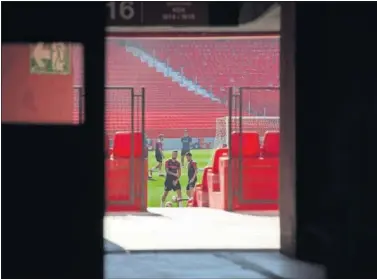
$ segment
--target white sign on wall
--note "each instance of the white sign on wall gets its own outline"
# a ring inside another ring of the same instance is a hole
[[[62,43],[58,42],[54,43],[44,43],[40,42],[40,43],[30,45],[30,72],[34,74],[55,74],[66,75],[71,73],[71,68],[70,49],[69,44]]]

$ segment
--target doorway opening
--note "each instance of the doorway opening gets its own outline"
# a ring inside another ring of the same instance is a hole
[[[125,250],[207,249],[279,249],[278,188],[279,144],[279,38],[275,36],[212,36],[184,36],[124,37],[114,36],[106,39],[107,55],[107,70],[105,116],[106,183],[107,215],[105,219],[105,236],[108,241]],[[175,170],[180,171],[179,181],[181,194],[167,180],[168,161],[177,150]],[[188,225],[195,235],[195,230],[201,229],[202,241],[177,239],[165,241],[163,235],[172,232],[183,236]],[[192,176],[189,172],[186,155],[189,151],[196,165],[196,177],[193,181],[193,191],[189,193]],[[213,238],[214,231],[222,237],[222,243]],[[143,242],[134,240],[143,233]],[[168,192],[166,199],[161,199],[164,192]]]

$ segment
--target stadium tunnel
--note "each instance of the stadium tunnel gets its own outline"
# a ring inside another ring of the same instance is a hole
[[[167,43],[162,43],[157,40],[167,41],[172,40],[175,42],[182,42],[181,50],[184,51],[190,50],[190,43],[197,38],[202,44],[196,45],[199,46],[213,41],[216,45],[216,40],[226,39],[230,40],[240,38],[245,40],[239,40],[248,43],[247,38],[253,40],[254,35],[255,41],[266,36],[274,42],[278,49],[278,32],[280,24],[280,6],[274,3],[267,5],[263,5],[259,8],[255,9],[254,5],[245,4],[241,5],[241,9],[237,13],[237,17],[232,20],[242,23],[236,27],[223,26],[221,27],[168,27],[164,26],[152,27],[121,27],[111,26],[107,28],[108,32],[109,41],[107,41],[109,52],[116,52],[118,57],[122,57],[127,60],[129,65],[141,73],[146,70],[139,65],[141,61],[135,61],[124,55],[124,45],[127,51],[138,57],[146,63],[148,62],[149,67],[155,67],[158,71],[162,71],[154,64],[159,63],[163,65],[160,68],[166,65],[174,64],[174,59],[178,60],[174,55],[164,54],[164,50],[155,49],[159,42],[161,48],[165,48],[167,53],[174,51],[174,48],[179,48],[179,44],[172,44],[171,46]],[[215,104],[197,96],[195,100],[194,97],[186,100],[187,104],[180,105],[188,108],[181,108],[181,114],[184,114],[186,119],[190,119],[195,122],[199,123],[197,115],[207,117],[205,113],[203,114],[198,110],[216,110],[217,116],[208,115],[208,122],[201,122],[195,126],[191,125],[189,129],[193,137],[201,139],[203,141],[207,140],[207,144],[213,148],[220,146],[220,144],[228,144],[228,138],[232,132],[237,130],[237,123],[233,123],[233,131],[228,130],[229,119],[225,119],[229,113],[228,108],[230,106],[228,101],[223,105]],[[176,121],[182,117],[177,114],[178,110],[174,111],[167,106],[161,105],[156,109],[159,111],[163,110],[170,112],[167,117],[160,121],[160,125],[152,118],[158,118],[162,116],[159,112],[154,112],[155,108],[150,105],[151,101],[157,103],[158,100],[151,97],[154,93],[153,89],[148,89],[148,81],[143,80],[147,77],[137,76],[140,81],[135,87],[135,93],[142,84],[146,87],[146,110],[145,108],[146,117],[147,127],[142,127],[142,116],[134,116],[134,119],[138,118],[139,123],[134,123],[134,132],[139,133],[143,129],[151,138],[155,138],[162,132],[167,139],[166,144],[171,146],[165,149],[171,150],[178,147],[173,147],[172,141],[176,138],[183,134],[183,130],[191,124],[186,121],[182,124],[177,123],[182,121]],[[278,99],[275,100],[274,117],[262,117],[244,116],[245,121],[243,131],[258,131],[262,138],[265,132],[270,130],[274,131],[279,129],[278,108]],[[276,210],[278,201],[277,196],[277,178],[278,172],[275,167],[275,182],[264,188],[272,190],[264,190],[265,193],[269,192],[272,194],[264,194],[264,197],[245,199],[252,201],[267,200],[271,200],[273,205],[264,207]],[[106,125],[106,129],[109,133],[109,142],[117,142],[113,141],[116,131],[125,130],[131,131],[131,124],[129,123],[130,115],[126,112],[122,113],[129,118],[118,122],[122,125],[111,124],[109,119]],[[185,97],[174,97],[174,95],[179,96],[180,92],[182,96],[187,96],[187,90],[195,90],[195,86],[185,88],[185,84],[181,85],[183,89],[173,85],[168,84],[165,89],[159,91],[177,91],[178,93],[173,93],[167,94],[163,98],[173,98],[176,103],[174,105],[179,107],[179,102],[178,98],[184,99]],[[199,193],[199,203],[209,205],[208,189],[212,187],[207,187],[206,170],[202,174],[205,176],[202,182],[202,177],[200,177],[198,189]],[[108,195],[115,197],[119,191],[118,188],[122,186],[117,181],[117,176],[109,175],[112,179],[108,179]],[[142,178],[141,187],[136,187],[139,189],[144,188],[143,193],[148,193],[148,198],[144,197],[139,205],[146,209],[147,199],[149,202],[152,189],[149,185],[156,182],[149,182]],[[274,95],[278,95],[278,80],[277,85],[268,87],[268,83],[265,85],[259,85],[259,87],[266,91],[270,90],[274,90]],[[206,159],[205,164],[200,164],[202,169],[203,168],[207,165],[217,164],[217,162],[211,162],[214,155],[214,151],[210,152]],[[215,202],[209,207],[222,208],[230,208],[234,206],[225,206],[225,200],[224,196],[221,201]],[[118,92],[110,91],[113,87],[109,87],[106,94],[114,96],[124,94],[126,90],[130,93],[128,89],[122,90],[120,87]],[[235,206],[235,208],[243,209],[244,211],[259,208],[265,208],[262,206],[252,206],[253,202],[249,202],[251,206]],[[169,119],[174,117],[177,120],[173,123],[178,126],[173,131],[165,128],[170,123]],[[196,110],[191,108],[192,112],[188,109],[191,102],[203,103],[200,109]],[[146,51],[155,58],[156,52],[160,52],[160,59],[166,59],[155,62],[147,56]],[[154,75],[147,74],[149,79],[153,79],[161,84],[166,83],[166,81]],[[154,193],[154,199],[158,200],[152,202],[153,206],[159,206],[159,201],[160,193]],[[139,161],[140,165],[139,169],[145,169],[148,162]],[[179,74],[189,75],[188,70],[185,66]],[[125,106],[124,110],[131,110],[130,106],[131,100],[128,103],[124,102]],[[263,122],[268,122],[265,128],[259,129]],[[136,209],[137,207],[129,205],[122,208]],[[172,68],[176,69],[180,67],[177,61]],[[149,166],[154,160],[153,156],[149,158]],[[221,133],[225,134],[221,140],[217,135]],[[228,96],[228,92],[225,92],[225,99],[233,98]],[[169,78],[169,72],[164,72],[164,76]],[[124,184],[130,184],[131,178],[124,182]],[[230,119],[236,120],[237,116],[231,116]],[[250,91],[258,91],[257,88],[251,88]],[[117,185],[112,188],[112,180]],[[137,189],[133,189],[133,195],[137,193]],[[212,103],[206,107],[204,103]],[[134,83],[131,77],[129,83]],[[112,146],[113,150],[119,147]],[[229,91],[227,86],[223,89]],[[128,199],[128,193],[127,198],[124,195],[123,199]],[[163,93],[156,92],[159,96]],[[113,66],[121,67],[121,64]],[[217,109],[220,105],[223,109]],[[232,176],[241,175],[238,173]],[[116,203],[119,203],[119,196]],[[251,19],[246,17],[251,15]],[[199,63],[197,63],[196,67],[199,67]],[[253,86],[258,88],[258,84]],[[140,156],[145,157],[145,155],[140,154]],[[218,177],[217,172],[214,176]],[[203,194],[200,189],[204,190]],[[164,127],[160,127],[161,123]],[[212,135],[216,134],[216,138]],[[124,145],[128,145],[125,141]],[[163,184],[162,180],[159,184]],[[120,209],[123,207],[115,207]],[[124,72],[125,76],[128,73]],[[111,79],[114,84],[114,79]],[[217,131],[222,129],[222,132]],[[129,75],[133,76],[131,72]],[[237,111],[233,113],[236,115]],[[257,92],[256,95],[261,93]],[[233,92],[235,95],[237,92]],[[139,174],[137,177],[141,177]],[[243,45],[237,46],[242,47]],[[248,85],[248,83],[243,84]],[[110,108],[105,109],[110,110]]]
[[[363,248],[376,248],[374,218],[371,213],[374,208],[375,184],[369,168],[375,153],[375,144],[371,143],[374,111],[374,90],[356,84],[375,84],[371,74],[376,65],[364,65],[354,52],[366,60],[375,59],[374,43],[370,39],[375,32],[367,28],[375,17],[362,8],[342,12],[329,3],[325,10],[319,5],[306,6],[288,3],[282,4],[281,47],[281,134],[280,187],[281,251],[288,255],[325,264],[329,269],[330,278],[341,278],[346,274],[369,276],[375,274],[372,258],[362,252]],[[43,108],[50,107],[50,109],[39,109],[38,104],[15,97],[2,88],[6,103],[2,126],[8,135],[3,138],[13,155],[8,157],[11,167],[19,164],[19,158],[24,158],[22,171],[27,175],[13,177],[12,170],[5,173],[7,183],[11,186],[18,185],[14,191],[9,189],[14,197],[19,197],[18,192],[21,188],[31,196],[36,194],[22,186],[34,181],[41,188],[33,190],[44,197],[45,191],[50,193],[51,181],[61,178],[55,185],[62,188],[72,185],[78,193],[81,188],[85,188],[78,197],[86,196],[90,192],[99,196],[104,193],[83,187],[89,176],[95,186],[103,187],[103,153],[102,127],[103,118],[101,106],[104,100],[102,89],[103,78],[96,79],[104,70],[90,69],[91,62],[85,62],[86,88],[85,124],[81,125],[82,130],[51,126],[49,131],[43,127],[8,124],[13,122],[50,123],[65,123],[72,120],[70,115],[56,112],[52,109],[59,101],[67,107],[73,105],[57,95],[47,94],[53,92],[62,92],[61,85],[43,91]],[[93,198],[81,212],[82,202],[64,192],[52,202],[47,199],[39,199],[44,207],[56,208],[57,201],[63,207],[69,199],[80,205],[75,213],[83,223],[85,214],[89,215],[92,209],[99,216],[101,210],[94,210],[102,200]],[[85,50],[89,57],[98,57],[98,68],[103,68],[103,47],[93,44]],[[39,211],[44,209],[33,200],[20,197],[19,207],[12,210],[20,213],[27,207],[30,213],[36,206]],[[44,166],[46,177],[40,178],[40,166],[34,163],[36,157],[50,158],[50,150],[56,150],[57,161],[50,160]],[[87,27],[101,29],[101,24],[84,24],[79,28],[81,20],[74,25],[83,37]],[[41,249],[42,240],[31,243],[24,242],[20,236],[20,246]],[[348,62],[356,67],[346,67],[342,60],[347,51],[354,59]],[[318,38],[324,39],[329,47],[318,52]],[[56,211],[60,223],[65,220],[67,212],[60,209]],[[354,146],[365,148],[365,165],[356,159],[363,152]],[[38,82],[31,82],[31,92],[44,82],[41,76]],[[362,128],[362,136],[359,132],[350,133],[349,125]],[[332,68],[333,80],[329,82],[325,68]],[[25,110],[13,108],[15,102],[24,102]],[[348,38],[359,38],[361,33],[365,35],[363,44],[357,40],[350,42]],[[323,37],[330,28],[333,32],[333,37]],[[30,235],[36,240],[40,239],[37,233],[30,231]],[[345,79],[355,82],[354,87],[344,83]],[[62,32],[61,38],[70,42],[69,36]],[[71,181],[74,176],[86,178],[76,182]],[[15,25],[14,32],[22,35],[22,30]],[[19,41],[14,34],[8,41]],[[62,241],[58,250],[66,251],[64,246]],[[355,16],[355,21],[349,22],[349,15]],[[101,40],[104,34],[100,32],[96,36]],[[85,40],[87,46],[96,40]],[[29,143],[25,144],[25,134],[27,134]],[[320,86],[321,82],[327,83],[327,87]],[[264,17],[255,16],[257,22]],[[79,15],[72,13],[72,20]],[[369,166],[361,169],[358,164]],[[68,29],[67,25],[61,28],[61,31]],[[83,154],[76,162],[77,154]],[[88,243],[88,251],[94,251]],[[8,55],[9,60],[18,58]],[[10,66],[7,73],[12,76]],[[27,223],[33,228],[37,224]],[[43,223],[33,220],[42,227]],[[57,136],[51,136],[53,129]],[[95,154],[99,160],[92,160]],[[26,176],[29,183],[23,183]],[[363,196],[363,202],[357,199]],[[325,15],[318,19],[319,14]],[[109,32],[119,32],[115,29]],[[94,133],[89,133],[91,127]]]

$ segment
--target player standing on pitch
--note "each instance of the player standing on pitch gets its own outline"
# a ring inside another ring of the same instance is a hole
[[[179,151],[173,151],[172,153],[172,157],[165,162],[165,167],[166,175],[164,187],[164,192],[161,199],[161,207],[164,207],[166,198],[169,192],[172,190],[177,192],[177,195],[179,207],[182,207],[182,203],[181,198],[182,198],[181,191],[181,186],[179,180],[179,179],[181,175],[181,167],[179,161],[177,160],[178,152]]]
[[[144,157],[147,158],[148,158],[148,154],[149,150],[148,148],[149,142],[147,134],[144,134]]]
[[[188,132],[186,128],[184,131],[184,135],[181,139],[182,144],[181,155],[181,163],[183,168],[184,166],[184,158],[186,154],[186,153],[190,152],[190,146],[192,142],[192,138],[188,135]]]
[[[159,172],[159,176],[164,176],[164,174],[162,172],[162,164],[164,156],[163,153],[163,141],[164,139],[163,134],[160,134],[156,142],[155,149],[155,157],[158,164],[153,168],[149,170],[149,178],[152,178],[152,172],[156,170],[160,171]]]
[[[196,162],[192,160],[192,155],[189,151],[187,154],[186,152],[186,157],[188,164],[188,180],[189,178],[188,184],[186,188],[186,192],[188,197],[191,198],[193,197],[193,193],[197,180],[197,174],[198,170]]]

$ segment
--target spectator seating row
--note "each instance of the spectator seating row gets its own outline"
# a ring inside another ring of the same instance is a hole
[[[248,132],[243,134],[235,133],[232,134],[232,146],[230,151],[226,148],[217,149],[211,166],[205,167],[202,182],[197,188],[196,198],[198,206],[207,206],[220,209],[229,210],[278,210],[279,163],[280,147],[280,132],[266,132],[262,147],[260,146],[258,133]],[[242,137],[242,146],[238,145],[240,137]]]
[[[151,53],[155,52],[156,57],[162,60],[169,60],[169,64],[178,72],[182,67],[185,76],[193,79],[197,77],[199,84],[213,93],[220,98],[227,99],[227,91],[223,89],[232,85],[242,86],[277,86],[279,82],[278,77],[278,65],[279,47],[277,39],[219,40],[140,40],[137,42]],[[184,129],[188,128],[199,132],[198,137],[203,137],[205,132],[214,137],[216,118],[227,115],[226,103],[217,103],[189,91],[143,62],[132,54],[126,51],[122,40],[107,40],[106,83],[111,86],[129,86],[134,87],[137,93],[141,87],[146,87],[146,125],[147,133],[164,133],[174,129],[181,135]],[[106,130],[111,137],[118,131],[130,131],[130,113],[131,99],[129,91],[111,89],[106,91]],[[252,90],[245,93],[243,98],[249,98],[248,102],[244,102],[244,108],[250,107],[252,111],[247,114],[252,116],[254,112],[260,113],[265,111],[270,115],[278,115],[279,90]],[[83,85],[82,50],[73,46],[73,63],[74,85]],[[76,105],[74,113],[74,121],[78,120],[78,98],[75,98]]]
[[[248,38],[243,37],[234,39],[192,39],[186,40],[182,39],[176,40],[156,38],[132,40],[132,44],[136,45],[143,49],[160,60],[168,64],[177,71],[182,71],[186,77],[194,81],[221,99],[228,99],[228,87],[233,85],[237,87],[279,87],[279,67],[280,47],[278,38]],[[244,104],[251,103],[253,107],[254,112],[259,113],[267,111],[268,115],[275,116],[279,114],[279,90],[249,90],[244,96]]]
[[[224,116],[227,112],[226,106],[190,92],[185,88],[180,87],[180,85],[144,63],[137,57],[126,51],[124,47],[117,43],[119,42],[107,41],[107,76],[106,84],[110,86],[115,86],[134,87],[137,94],[143,86],[146,91],[146,130],[159,130],[159,133],[163,132],[162,129],[171,128],[178,129],[182,135],[184,129],[190,126],[190,128],[215,128],[215,118]],[[118,131],[130,131],[130,127],[131,95],[129,90],[119,89],[110,89],[106,91],[106,121],[105,128],[109,135],[113,136]],[[82,58],[80,49],[74,49],[74,76],[75,84],[83,84]],[[74,113],[74,119],[78,120],[78,99],[76,96],[76,105]],[[135,103],[135,111],[141,107],[141,103],[136,100]]]

